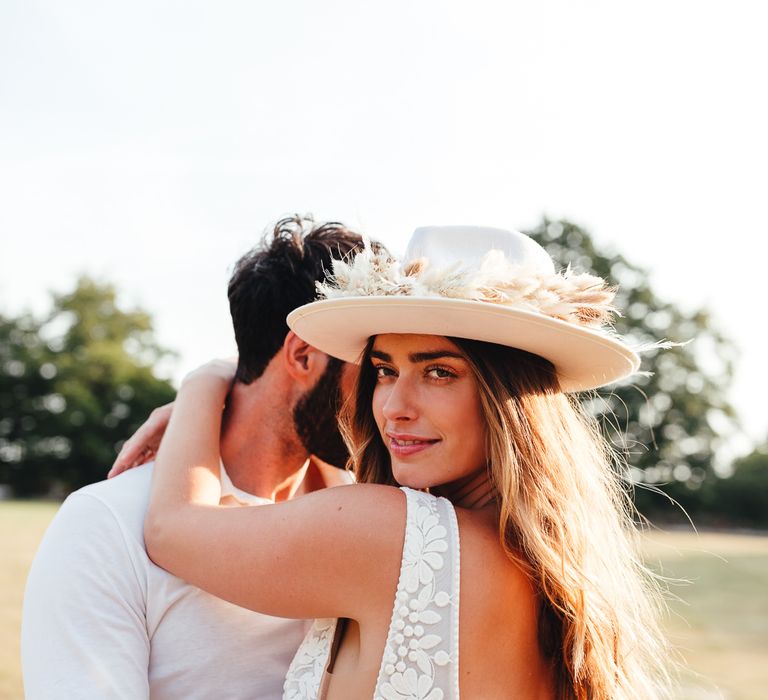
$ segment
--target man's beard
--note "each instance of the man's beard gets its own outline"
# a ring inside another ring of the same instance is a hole
[[[329,358],[327,367],[313,388],[306,392],[299,400],[293,410],[293,417],[295,429],[302,444],[309,453],[330,464],[341,468],[345,466],[349,454],[338,427],[337,416],[342,404],[342,398],[340,385],[343,363],[335,358]]]

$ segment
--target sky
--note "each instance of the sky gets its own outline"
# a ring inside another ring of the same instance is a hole
[[[759,0],[697,0],[492,2],[327,0],[284,0],[279,3],[134,0],[130,3],[77,0],[4,0],[0,5],[0,312],[43,311],[53,291],[67,291],[81,272],[116,283],[125,306],[140,305],[152,313],[159,340],[181,354],[169,371],[175,379],[210,357],[234,351],[225,288],[233,264],[274,220],[295,212],[346,222],[401,252],[416,225],[464,223],[527,229],[545,216],[567,218],[587,228],[603,250],[619,252],[646,269],[657,293],[690,311],[704,306],[741,351],[730,395],[746,436],[733,444],[742,451],[767,435],[764,311],[768,224],[763,208],[768,188],[768,92],[765,88],[767,5]]]

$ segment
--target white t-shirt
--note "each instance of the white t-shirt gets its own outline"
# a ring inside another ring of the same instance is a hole
[[[304,621],[270,617],[241,608],[203,592],[151,563],[143,546],[143,522],[148,503],[152,464],[131,470],[116,478],[87,486],[68,497],[47,530],[30,571],[24,601],[21,648],[26,700],[143,700],[256,700],[281,698],[286,670],[309,625]],[[269,502],[236,489],[222,471],[222,492],[253,505]]]

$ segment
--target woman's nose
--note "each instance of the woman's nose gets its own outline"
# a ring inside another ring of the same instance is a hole
[[[400,376],[390,387],[390,390],[382,407],[383,417],[389,421],[398,421],[413,420],[417,414],[415,397],[412,388],[407,381]]]

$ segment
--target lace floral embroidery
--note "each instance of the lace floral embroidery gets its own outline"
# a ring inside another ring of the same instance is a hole
[[[375,700],[459,700],[458,678],[459,548],[458,526],[453,508],[449,502],[424,493],[403,488],[407,501],[407,518],[400,574],[388,636],[374,694]],[[283,700],[313,700],[317,698],[336,629],[336,619],[323,619],[315,621],[289,668],[284,688]]]
[[[295,656],[288,670],[283,691],[283,700],[303,700],[314,699],[318,697],[320,685],[335,631],[337,622],[336,618],[315,620]]]
[[[441,521],[436,497],[403,488],[409,500],[408,519],[401,571],[391,624],[375,695],[376,700],[440,700],[458,698],[457,651],[453,643],[458,621],[458,531],[454,524],[455,548],[449,553],[448,531]]]

